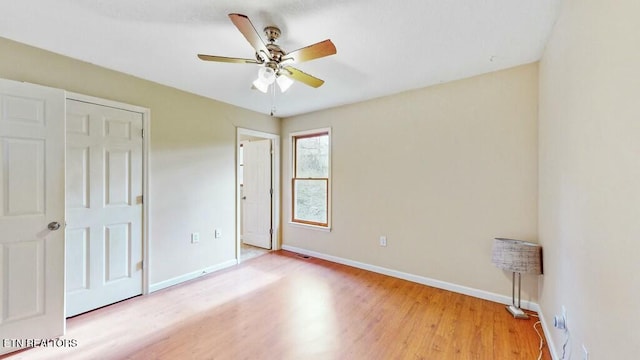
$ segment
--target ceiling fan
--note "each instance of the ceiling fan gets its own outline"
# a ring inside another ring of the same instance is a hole
[[[268,26],[263,29],[269,43],[264,42],[247,16],[242,14],[233,13],[228,15],[234,24],[256,51],[255,59],[237,58],[201,54],[197,55],[200,60],[233,63],[246,63],[264,65],[259,68],[258,77],[253,83],[254,87],[266,94],[270,85],[276,82],[283,93],[293,84],[293,79],[315,88],[319,87],[325,82],[290,65],[336,54],[337,51],[333,43],[328,39],[288,53],[275,43],[281,34],[280,28],[273,26]]]

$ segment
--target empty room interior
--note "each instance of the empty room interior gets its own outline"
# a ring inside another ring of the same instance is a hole
[[[0,3],[0,339],[0,359],[79,358],[304,359],[635,359],[640,354],[638,256],[640,248],[640,4],[637,0],[437,1],[188,1],[95,2],[29,0]]]

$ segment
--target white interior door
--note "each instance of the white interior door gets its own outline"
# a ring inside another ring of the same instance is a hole
[[[43,339],[56,338],[64,333],[64,129],[65,104],[64,91],[39,86],[0,79],[0,339]],[[0,355],[17,349],[3,346],[0,350]]]
[[[243,151],[243,243],[264,248],[271,249],[271,180],[272,176],[271,147],[271,139],[251,141],[244,144]]]
[[[67,296],[66,313],[68,317],[138,295],[142,292],[142,113],[73,100],[67,100],[66,196],[67,204],[66,253],[66,290]]]

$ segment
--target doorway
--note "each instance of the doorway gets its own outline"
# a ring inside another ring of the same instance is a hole
[[[279,248],[280,214],[279,204],[280,194],[280,180],[279,176],[280,168],[280,136],[276,135],[242,128],[237,129],[237,223],[236,238],[237,248],[236,252],[238,263]]]

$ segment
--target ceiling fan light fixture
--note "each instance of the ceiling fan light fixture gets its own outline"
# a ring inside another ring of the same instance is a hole
[[[254,79],[253,85],[255,88],[264,93],[267,93],[270,84],[265,82],[259,77],[255,80]]]
[[[258,72],[258,79],[268,85],[272,84],[275,81],[276,77],[275,70],[270,67],[261,67]]]
[[[276,81],[280,89],[283,93],[287,91],[291,86],[294,82],[293,80],[286,76],[279,75],[276,79]]]

